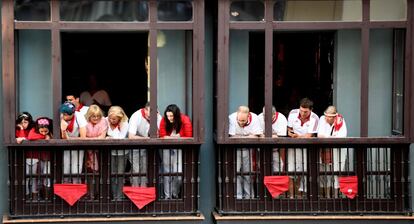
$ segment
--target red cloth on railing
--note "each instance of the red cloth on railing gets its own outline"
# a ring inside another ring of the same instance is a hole
[[[54,184],[54,194],[55,194],[59,196],[64,200],[71,206],[73,206],[81,197],[87,193],[87,185],[85,184]]]
[[[350,176],[346,177],[339,177],[339,181],[340,191],[349,198],[352,199],[357,195],[358,191],[358,180],[357,176]]]
[[[264,183],[266,187],[271,194],[273,198],[275,198],[279,196],[281,194],[289,190],[289,176],[265,176],[264,179]]]
[[[140,209],[141,209],[146,205],[152,202],[156,199],[155,187],[130,187],[124,186],[123,189],[124,194]]]

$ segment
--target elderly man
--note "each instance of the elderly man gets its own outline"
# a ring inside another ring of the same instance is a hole
[[[317,136],[321,138],[342,137],[347,137],[347,129],[345,121],[342,115],[338,114],[337,110],[335,106],[329,106],[321,117],[319,122]],[[341,148],[329,148],[325,149],[321,149],[320,154],[320,172],[338,172],[345,171],[348,154],[348,150],[352,150],[353,149]],[[321,179],[320,186],[323,192],[327,198],[331,198],[332,180],[332,175],[327,174],[321,176],[320,181]],[[338,197],[339,182],[338,181],[338,175],[334,175],[334,181],[335,197]]]
[[[287,120],[285,116],[281,113],[276,111],[276,107],[272,106],[272,136],[273,138],[282,137],[287,135]],[[285,160],[285,150],[284,148],[278,149],[280,148],[274,148],[272,152],[272,161],[273,172],[280,172],[284,170]],[[265,127],[265,109],[263,106],[263,111],[262,113],[258,115],[261,127],[264,133]]]
[[[254,197],[253,183],[252,183],[251,179],[252,172],[256,172],[256,153],[257,149],[239,148],[241,149],[237,149],[236,155],[237,159],[236,169],[237,175],[237,199],[241,199],[245,198],[249,199]],[[229,115],[229,133],[230,137],[240,137],[244,138],[249,137],[255,138],[258,137],[263,136],[263,131],[260,126],[260,122],[257,115],[249,111],[249,108],[246,106],[240,106],[237,111]]]

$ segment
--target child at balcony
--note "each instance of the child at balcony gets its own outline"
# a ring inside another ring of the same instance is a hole
[[[26,167],[26,175],[31,175],[38,176],[39,172],[37,165],[40,160],[40,174],[49,175],[51,167],[50,160],[50,153],[47,151],[27,151],[26,154],[26,164],[32,164],[31,171],[29,168],[31,167]],[[27,139],[32,141],[39,140],[48,140],[52,138],[53,127],[52,120],[46,117],[39,117],[35,122],[35,127],[31,129],[28,135]],[[45,177],[39,182],[43,184],[43,193],[42,198],[47,199],[50,192],[51,183],[50,178]],[[36,191],[32,191],[34,201],[37,197],[37,185],[39,184],[36,177],[32,178],[28,177],[30,178],[26,178],[26,190],[27,194],[30,183],[35,190]],[[36,166],[32,165],[36,162]]]
[[[27,140],[28,135],[30,131],[34,125],[33,123],[33,119],[31,114],[27,112],[23,112],[19,114],[16,120],[16,128],[15,132],[16,142],[19,144],[23,142],[25,140]]]
[[[120,149],[118,150],[111,150],[111,171],[112,175],[115,174],[115,176],[111,176],[111,186],[112,194],[115,200],[120,200],[123,196],[124,175],[128,156],[130,150]],[[126,138],[128,130],[128,118],[124,111],[121,107],[117,106],[113,106],[109,108],[107,120],[108,125],[107,134],[107,139],[122,139]]]
[[[161,157],[162,169],[161,173],[165,175],[163,178],[164,196],[165,199],[178,198],[180,197],[180,191],[182,183],[182,149],[162,149],[161,152]],[[170,104],[166,109],[164,113],[164,117],[161,121],[160,126],[160,138],[188,138],[193,136],[192,127],[191,121],[189,117],[181,113],[179,107],[174,104]]]
[[[103,112],[98,105],[91,105],[86,113],[85,117],[87,121],[86,130],[86,139],[105,139],[107,132],[108,126],[107,121],[104,117]],[[97,150],[87,150],[86,161],[86,172],[93,173],[92,178],[95,178],[95,174],[99,171],[98,152]],[[97,190],[95,191],[93,182],[98,183],[97,180],[92,182],[87,180],[88,184],[89,194],[94,200],[95,193]]]

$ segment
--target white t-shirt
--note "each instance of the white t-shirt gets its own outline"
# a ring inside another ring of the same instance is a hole
[[[148,137],[149,133],[150,126],[150,122],[146,119],[143,117],[142,112],[143,109],[139,109],[139,110],[133,113],[130,119],[129,124],[129,128],[128,132],[134,135],[136,135],[144,137]],[[159,129],[162,117],[157,112],[157,128]]]
[[[343,123],[339,130],[337,131],[334,130],[334,126],[333,123],[331,126],[330,124],[326,122],[325,117],[324,115],[320,117],[317,134],[318,137],[347,137],[347,129],[346,124],[344,119],[343,118]]]
[[[238,136],[259,135],[263,134],[263,129],[261,128],[259,119],[257,115],[251,112],[250,112],[247,125],[243,127],[240,127],[237,122],[237,112],[235,112],[230,115],[229,116],[229,135],[233,136],[237,135]]]
[[[81,112],[75,111],[75,120],[73,125],[73,129],[72,132],[67,131],[67,135],[70,137],[79,137],[80,133],[79,132],[79,128],[86,127],[87,123],[85,116]],[[66,123],[70,124],[70,121]]]
[[[280,112],[276,112],[277,114],[277,118],[276,120],[272,122],[272,134],[275,134],[279,136],[286,136],[287,134],[287,120],[285,116],[281,113]],[[264,118],[265,120],[263,113],[262,113],[258,115],[258,116],[262,130],[265,131],[265,123]]]
[[[319,118],[315,113],[311,112],[311,114],[309,118],[309,120],[302,124],[300,119],[299,118],[299,109],[294,109],[289,113],[288,120],[288,127],[292,128],[294,133],[301,135],[312,133],[317,133],[317,129],[319,120]]]
[[[107,136],[111,137],[115,139],[123,139],[127,137],[128,127],[128,122],[123,122],[117,127],[113,129],[110,126],[108,118],[104,118],[107,119],[108,127],[107,132]],[[111,150],[111,154],[113,155],[117,155],[119,156],[124,155],[129,153],[129,150]]]
[[[85,106],[81,106],[83,107],[78,111],[85,116],[89,108],[89,107],[84,105]]]
[[[99,90],[92,95],[87,91],[82,92],[80,96],[80,102],[84,104],[85,105],[89,106],[95,103],[93,102],[95,101],[101,105],[106,106],[111,106],[112,104],[108,94],[105,90]]]

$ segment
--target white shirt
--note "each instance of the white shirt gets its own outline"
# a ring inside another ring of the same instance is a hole
[[[85,116],[81,112],[75,111],[75,119],[72,132],[67,131],[68,138],[69,137],[79,137],[80,133],[79,132],[79,128],[86,127],[87,123]],[[70,124],[70,121],[66,123]]]
[[[263,134],[263,129],[261,128],[259,119],[257,115],[251,112],[250,113],[248,120],[248,122],[246,126],[242,127],[239,126],[237,120],[237,112],[235,112],[230,115],[229,116],[229,135],[233,136],[237,135],[238,136],[259,135]]]
[[[117,127],[113,129],[111,127],[108,118],[106,118],[107,120],[108,125],[107,136],[111,137],[115,139],[123,139],[127,137],[128,127],[128,122],[123,122]],[[114,155],[119,155],[117,156],[128,154],[129,152],[129,150],[111,150],[111,154]]]
[[[299,118],[299,109],[294,109],[289,113],[288,120],[288,127],[292,128],[294,133],[301,135],[312,133],[317,133],[317,130],[319,118],[315,113],[311,112],[311,114],[309,118],[309,120],[302,124],[301,125],[301,121]]]
[[[95,103],[94,101],[95,101],[99,104],[105,106],[111,106],[112,104],[108,94],[105,90],[99,90],[92,95],[87,91],[82,92],[80,96],[80,102],[87,106],[91,105]]]
[[[78,111],[85,116],[89,108],[89,107],[84,105],[85,106],[81,106],[83,107]]]
[[[346,124],[344,119],[343,118],[343,123],[340,129],[337,131],[334,130],[334,125],[332,124],[331,126],[330,124],[326,122],[325,117],[324,115],[320,117],[318,128],[317,136],[320,137],[347,137],[347,129]]]
[[[281,113],[280,112],[276,112],[277,114],[277,119],[272,124],[272,134],[275,134],[279,136],[286,136],[287,134],[287,120],[285,116]],[[263,132],[265,131],[265,123],[264,118],[265,120],[263,113],[262,113],[258,115],[258,116],[261,128],[262,128]]]
[[[139,109],[139,110],[133,113],[130,119],[129,124],[129,128],[128,132],[134,135],[136,135],[144,137],[148,137],[149,133],[150,125],[149,121],[142,116],[142,110],[144,109]],[[157,112],[157,128],[159,129],[162,117]]]

